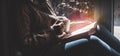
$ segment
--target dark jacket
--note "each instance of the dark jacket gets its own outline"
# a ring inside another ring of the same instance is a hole
[[[47,14],[53,14],[50,12],[52,12],[50,5],[49,6],[46,2],[41,4],[37,3],[34,1],[26,0],[22,5],[19,12],[18,19],[18,33],[19,31],[18,37],[20,38],[21,42],[21,43],[23,46],[24,47],[29,46],[33,48],[36,48],[36,46],[42,49],[46,47],[44,46],[51,44],[51,46],[54,42],[55,40],[56,42],[57,36],[56,37],[55,33],[50,27],[56,20],[48,16],[50,15]],[[37,36],[37,34],[47,34],[47,36],[43,37]]]

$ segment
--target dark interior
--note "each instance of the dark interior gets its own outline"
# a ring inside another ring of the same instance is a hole
[[[0,12],[1,10],[0,16],[1,14],[0,19],[0,27],[1,25],[0,30],[1,34],[0,35],[0,56],[16,56],[16,52],[17,52],[15,45],[16,44],[16,40],[18,40],[17,35],[17,29],[16,24],[17,26],[16,21],[18,20],[16,20],[18,13],[19,12],[17,12],[19,8],[19,4],[23,4],[20,2],[23,0],[1,0],[0,3]],[[113,19],[114,15],[113,17],[113,4],[114,0],[95,0],[95,4],[96,8],[99,12],[99,16],[100,15],[98,19],[100,20],[97,22],[101,25],[104,25],[112,34],[114,30],[113,29],[113,25],[114,27],[113,22],[114,20]]]

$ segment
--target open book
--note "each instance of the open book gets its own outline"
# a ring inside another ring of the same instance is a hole
[[[96,22],[83,21],[79,21],[81,22],[78,22],[74,24],[74,23],[75,22],[71,23],[70,34],[69,36],[65,37],[66,38],[70,38],[76,35],[83,34],[81,33],[90,32],[87,34],[91,34],[96,30],[92,30],[96,27]]]

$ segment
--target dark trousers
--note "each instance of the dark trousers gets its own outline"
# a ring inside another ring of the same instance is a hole
[[[97,25],[97,30],[95,34],[95,35],[105,42],[113,48],[120,53],[120,40],[119,40],[110,32],[103,26],[101,25]]]
[[[86,56],[120,56],[120,53],[119,53],[113,49],[108,45],[100,39],[99,38],[95,36],[92,36],[88,39],[84,39],[86,38],[76,40],[71,42],[66,43],[65,46],[66,55],[69,56],[81,56],[79,55]]]

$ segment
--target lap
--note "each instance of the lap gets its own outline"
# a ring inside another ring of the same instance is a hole
[[[97,37],[93,35],[92,35],[88,38],[84,38],[72,41],[65,44],[65,51],[66,51],[68,55],[72,56],[77,55],[83,55],[84,56],[91,55],[95,56],[93,55],[104,55],[102,56],[108,55],[111,51],[111,50],[110,46],[106,44],[106,43]],[[97,54],[94,54],[95,53]]]

